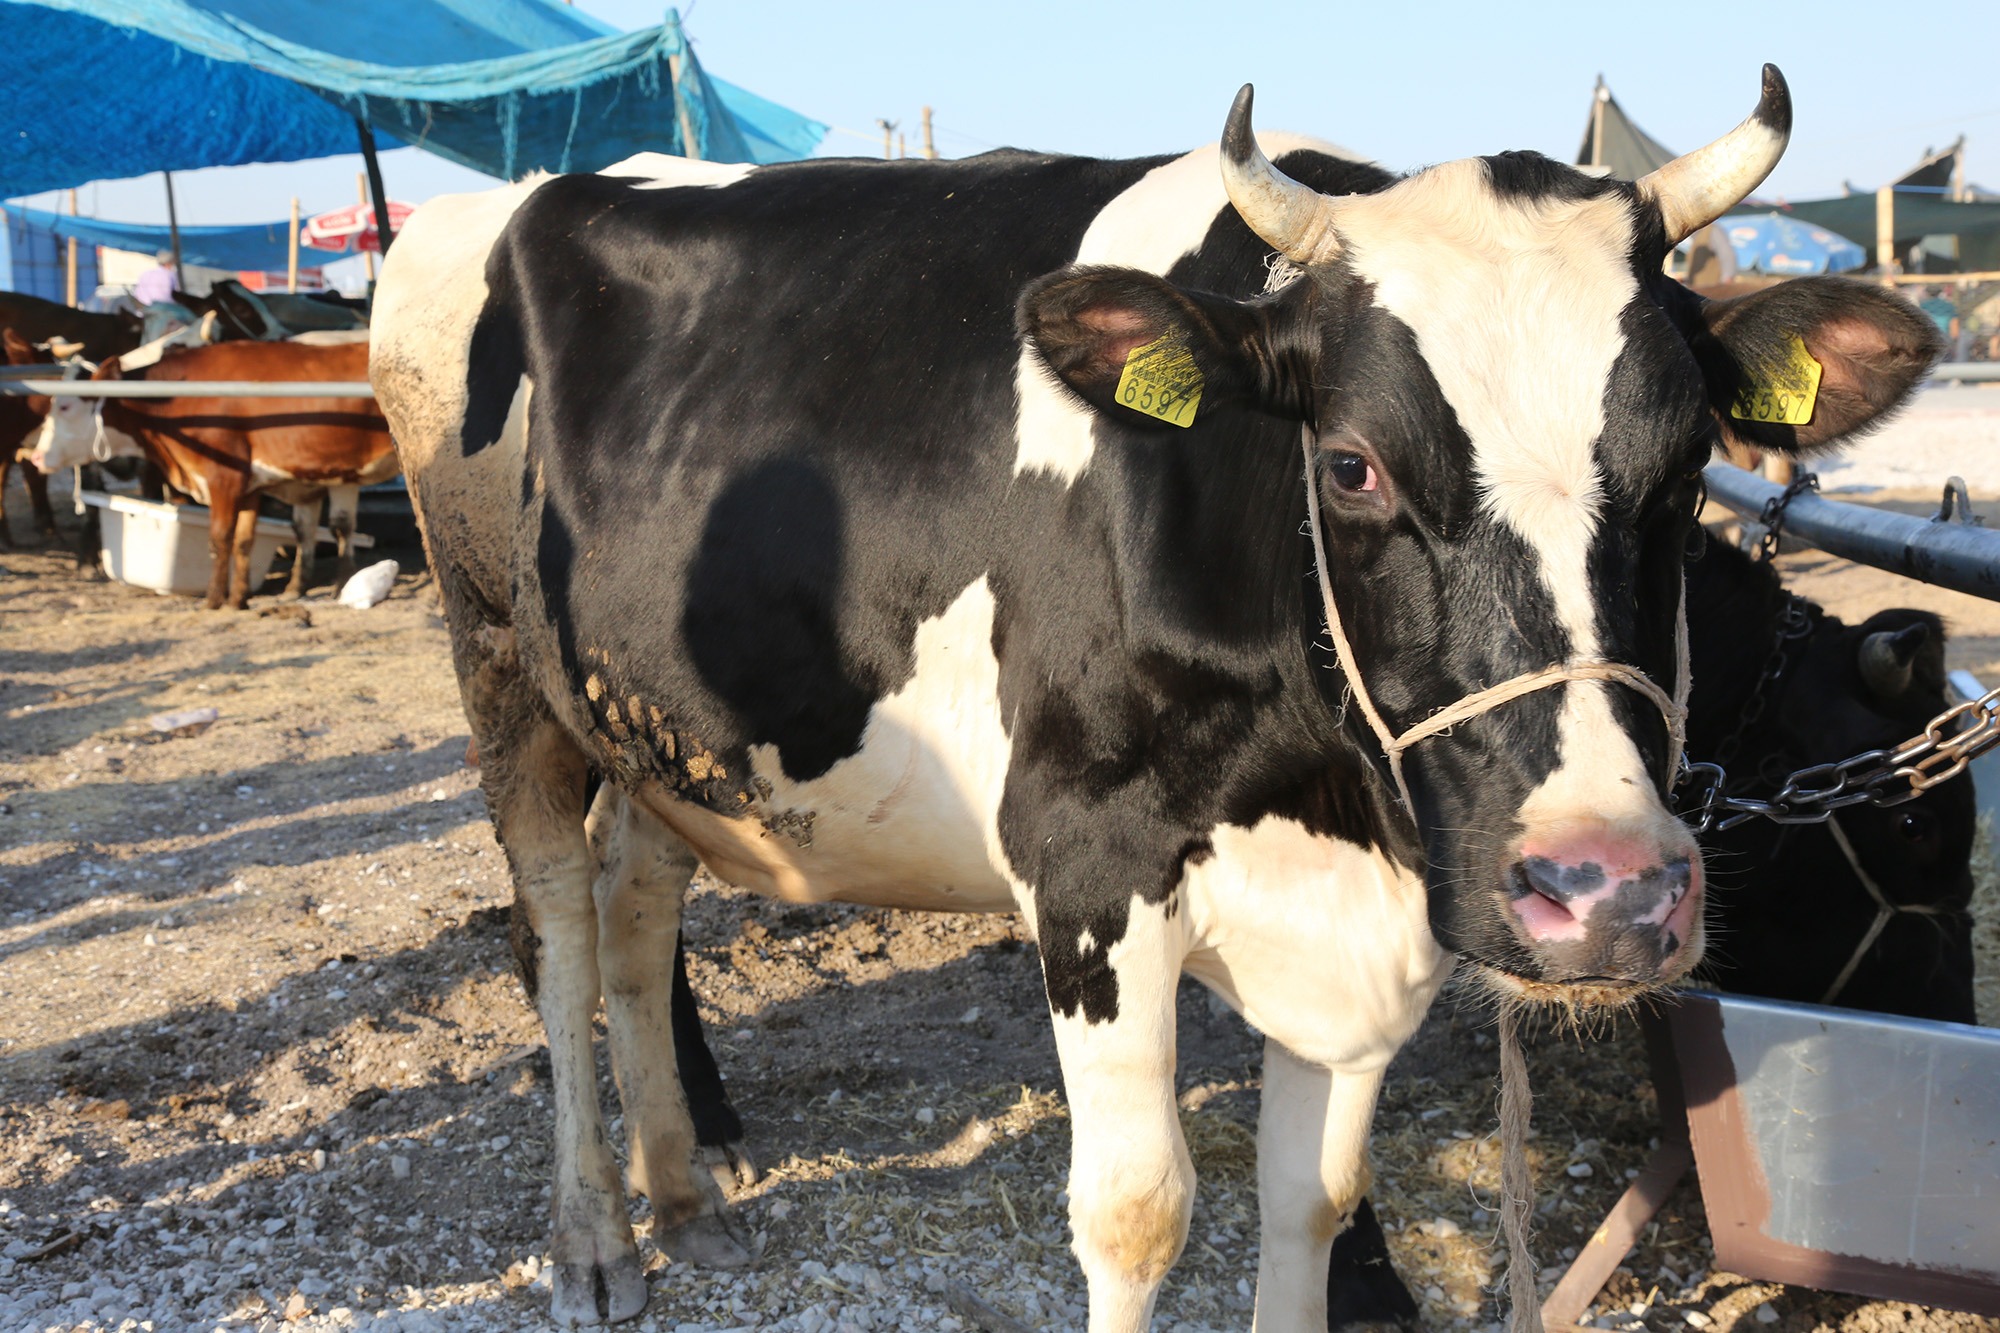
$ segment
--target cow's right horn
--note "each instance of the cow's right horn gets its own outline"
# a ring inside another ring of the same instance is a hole
[[[1787,83],[1775,64],[1763,65],[1760,101],[1749,117],[1721,139],[1671,161],[1636,182],[1641,195],[1657,203],[1671,247],[1714,221],[1748,196],[1774,169],[1787,146],[1792,124],[1792,110]]]
[[[1236,96],[1229,113],[1221,143],[1221,168],[1227,196],[1247,225],[1261,239],[1288,259],[1303,265],[1328,263],[1338,256],[1340,245],[1334,226],[1334,201],[1287,176],[1270,162],[1257,143],[1252,128],[1253,86],[1246,83]]]
[[[1914,677],[1914,659],[1929,637],[1929,626],[1917,622],[1899,631],[1880,631],[1867,635],[1860,646],[1857,665],[1864,683],[1882,702],[1895,702],[1909,687]]]

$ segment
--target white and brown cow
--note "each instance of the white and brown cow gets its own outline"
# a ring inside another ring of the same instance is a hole
[[[1693,841],[1664,803],[1680,731],[1682,568],[1703,463],[1725,435],[1802,451],[1850,434],[1900,402],[1937,352],[1926,322],[1893,296],[1827,279],[1708,307],[1660,274],[1666,249],[1749,193],[1779,158],[1791,125],[1785,84],[1768,66],[1758,110],[1733,133],[1632,186],[1517,152],[1395,176],[1320,144],[1252,137],[1246,88],[1218,148],[1131,162],[999,153],[969,160],[722,168],[655,158],[433,203],[416,213],[384,267],[370,369],[400,447],[445,602],[486,793],[518,887],[519,947],[549,1039],[557,1089],[554,1313],[578,1322],[635,1315],[646,1293],[591,1075],[591,1013],[603,996],[637,1187],[651,1197],[661,1246],[693,1260],[740,1261],[674,1075],[670,983],[681,892],[697,860],[729,882],[790,899],[1023,913],[1035,931],[1072,1118],[1071,1220],[1094,1333],[1139,1331],[1184,1240],[1194,1182],[1173,1098],[1175,981],[1192,972],[1268,1034],[1260,1152],[1259,1330],[1324,1329],[1329,1249],[1366,1187],[1365,1141],[1381,1074],[1459,957],[1506,995],[1614,1004],[1683,975],[1701,955],[1701,870]],[[1822,368],[1811,420],[1798,426],[1731,417],[1744,390],[1790,384],[1804,354]],[[603,871],[586,843],[584,793],[594,774],[617,793]],[[1272,249],[1300,273],[1266,293]]]

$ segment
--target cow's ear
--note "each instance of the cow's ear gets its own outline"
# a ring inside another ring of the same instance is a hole
[[[116,356],[111,356],[102,361],[91,377],[95,380],[121,380],[123,376],[120,358]]]
[[[33,364],[35,359],[34,347],[12,327],[9,326],[0,331],[0,340],[4,340],[5,353],[10,364],[19,365]]]
[[[1127,269],[1077,267],[1048,275],[1027,286],[1018,305],[1017,328],[1059,379],[1099,411],[1132,423],[1186,426],[1223,403],[1243,403],[1290,419],[1305,419],[1309,409],[1309,321],[1301,311],[1311,297],[1291,291],[1310,285],[1296,282],[1278,296],[1244,302],[1179,288],[1153,274]]]
[[[1789,453],[1809,452],[1870,431],[1902,405],[1939,357],[1944,345],[1934,322],[1898,295],[1859,281],[1822,277],[1797,279],[1743,297],[1705,303],[1692,343],[1723,431],[1735,444]]]

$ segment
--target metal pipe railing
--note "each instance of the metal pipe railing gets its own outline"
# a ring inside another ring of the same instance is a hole
[[[1794,496],[1783,511],[1782,532],[1830,554],[1916,580],[2000,602],[2000,530],[1989,530],[1964,522],[1923,519],[1830,500],[1806,490]],[[1709,497],[1744,517],[1758,520],[1767,503],[1783,495],[1785,488],[1728,463],[1713,463],[1704,470]]]
[[[250,381],[179,381],[26,379],[0,382],[0,395],[37,395],[99,399],[119,398],[158,399],[181,397],[252,398],[374,398],[374,390],[368,382]]]
[[[1951,362],[1939,364],[1931,373],[1931,380],[1935,382],[2000,382],[2000,362]]]

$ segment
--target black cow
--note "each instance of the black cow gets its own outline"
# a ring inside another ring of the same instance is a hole
[[[704,1262],[742,1261],[662,1047],[673,1042],[670,971],[682,891],[698,859],[727,881],[789,899],[1025,913],[1036,936],[1074,1131],[1069,1210],[1095,1333],[1136,1333],[1183,1242],[1194,1185],[1174,1103],[1174,1000],[1186,970],[1266,1032],[1259,1326],[1323,1328],[1330,1247],[1363,1193],[1366,1128],[1383,1070],[1459,959],[1504,996],[1585,1006],[1622,1003],[1685,975],[1702,953],[1698,849],[1664,801],[1684,717],[1677,617],[1700,468],[1723,435],[1803,452],[1832,443],[1901,402],[1938,353],[1936,329],[1892,294],[1837,280],[1804,280],[1727,305],[1705,305],[1660,273],[1667,248],[1741,199],[1775,164],[1790,130],[1789,95],[1768,66],[1759,109],[1736,132],[1634,184],[1590,178],[1532,153],[1448,163],[1405,177],[1294,140],[1274,167],[1252,136],[1246,88],[1216,149],[1127,163],[1006,153],[958,162],[822,162],[753,170],[656,159],[426,205],[401,235],[378,288],[370,372],[399,444],[443,598],[489,806],[512,867],[556,1083],[554,1314],[572,1322],[632,1316],[646,1294],[592,1080],[591,1013],[603,997],[633,1166],[664,1250]],[[583,786],[598,770],[615,805],[601,874],[584,837]],[[1771,421],[1770,404],[1805,390],[1807,358],[1819,373],[1807,422]],[[1272,248],[1299,276],[1264,292]]]
[[[138,347],[143,321],[130,311],[101,315],[23,293],[0,291],[0,327],[11,327],[29,343],[47,343],[52,339],[81,345],[83,356],[94,362]]]

